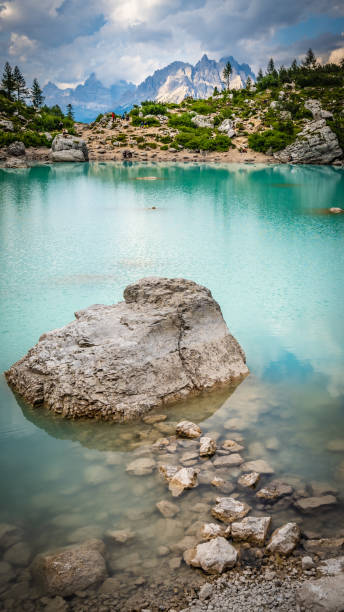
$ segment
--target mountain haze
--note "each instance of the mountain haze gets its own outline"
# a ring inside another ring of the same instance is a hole
[[[44,94],[48,105],[59,104],[64,111],[67,104],[71,103],[74,108],[76,119],[82,121],[92,121],[98,113],[113,110],[118,113],[122,113],[128,110],[134,105],[148,99],[166,102],[180,102],[188,96],[195,98],[206,98],[211,96],[215,86],[220,90],[224,87],[222,75],[226,62],[230,61],[233,71],[231,82],[231,88],[242,88],[248,76],[255,81],[255,76],[248,64],[240,64],[231,56],[222,58],[218,61],[210,59],[204,54],[200,61],[194,65],[180,61],[176,61],[161,69],[157,70],[137,86],[124,80],[117,81],[109,87],[105,87],[93,72],[83,85],[79,85],[75,88],[60,89],[54,84],[50,82],[44,87]]]

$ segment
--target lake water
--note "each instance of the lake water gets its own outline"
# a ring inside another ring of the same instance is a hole
[[[235,436],[244,441],[243,459],[266,459],[277,475],[293,485],[297,496],[335,490],[338,503],[332,510],[302,516],[288,499],[264,510],[253,492],[235,491],[253,507],[251,514],[270,514],[275,527],[290,519],[299,522],[304,532],[324,537],[344,532],[344,372],[344,282],[344,215],[326,215],[326,208],[344,205],[344,170],[330,167],[234,165],[230,166],[110,164],[96,163],[34,167],[30,169],[0,170],[0,233],[1,337],[0,368],[2,372],[27,352],[43,332],[71,322],[74,312],[94,303],[113,303],[121,300],[124,286],[142,277],[154,275],[189,278],[209,287],[221,307],[230,330],[245,350],[250,374],[236,389],[201,397],[166,410],[167,420],[154,426],[62,421],[40,409],[31,409],[12,394],[2,374],[0,381],[0,521],[21,526],[29,551],[3,558],[15,564],[10,576],[0,577],[0,607],[22,610],[20,599],[30,586],[26,568],[35,553],[94,537],[102,537],[107,529],[130,529],[136,535],[125,544],[107,545],[109,574],[117,580],[114,600],[122,610],[125,601],[153,585],[180,588],[198,572],[178,564],[183,548],[182,538],[195,534],[198,521],[211,521],[210,508],[219,492],[208,482],[177,499],[180,510],[174,519],[164,519],[154,506],[160,499],[172,499],[165,485],[156,473],[132,477],[125,468],[134,458],[152,453],[149,444],[173,432],[174,423],[185,417],[199,423],[203,431],[217,432],[219,447],[223,439]],[[179,461],[182,453],[194,447],[187,444],[175,452],[157,451],[152,455],[156,461]],[[241,468],[216,472],[235,484]],[[214,474],[216,469],[208,462],[205,469]],[[153,175],[157,180],[136,180]],[[271,477],[264,476],[261,483],[268,483]]]

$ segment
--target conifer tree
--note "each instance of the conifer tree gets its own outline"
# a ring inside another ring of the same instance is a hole
[[[213,96],[215,96],[219,95],[219,92],[217,87],[216,85],[213,92]]]
[[[316,64],[316,58],[314,53],[312,49],[310,48],[309,48],[306,55],[304,62],[303,60],[303,65],[307,68],[311,69],[315,68]]]
[[[259,82],[263,77],[263,72],[261,68],[260,68],[258,72],[257,78],[257,82]]]
[[[17,95],[17,101],[20,101],[22,98],[27,96],[28,92],[26,88],[26,83],[24,78],[18,66],[15,66],[14,71],[13,69],[14,88]]]
[[[232,73],[232,67],[230,62],[228,61],[225,66],[223,70],[223,77],[226,82],[227,87],[227,90],[229,90],[229,86],[230,80]]]
[[[251,76],[248,76],[246,81],[245,88],[246,90],[250,90],[251,89],[252,81],[250,77]]]
[[[74,116],[73,107],[71,103],[70,102],[67,106],[67,117],[70,119],[74,120]]]
[[[270,58],[269,62],[268,63],[267,69],[266,73],[272,75],[275,71],[275,66],[273,58]]]
[[[33,106],[37,109],[41,107],[43,103],[45,98],[44,98],[42,89],[40,87],[37,79],[35,78],[32,85],[31,92],[31,98]]]
[[[291,65],[291,68],[292,72],[296,72],[298,70],[298,66],[297,61],[298,60],[294,59]]]
[[[13,71],[9,63],[10,62],[6,62],[4,68],[1,84],[6,96],[10,99],[11,99],[15,89],[15,85]]]

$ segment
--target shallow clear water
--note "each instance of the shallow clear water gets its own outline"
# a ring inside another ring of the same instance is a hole
[[[20,403],[7,386],[3,375],[0,380],[0,462],[1,498],[0,521],[21,524],[32,553],[102,534],[109,528],[131,528],[137,535],[135,541],[109,551],[111,573],[121,576],[120,597],[125,599],[136,587],[137,575],[152,581],[158,570],[171,572],[170,561],[182,554],[175,545],[196,520],[210,520],[208,509],[193,510],[197,501],[211,505],[218,493],[209,485],[200,486],[178,500],[181,509],[170,535],[154,504],[170,494],[155,473],[141,477],[127,475],[125,468],[146,445],[165,435],[166,424],[186,417],[200,423],[203,431],[217,431],[222,439],[230,436],[235,428],[225,421],[239,416],[235,431],[244,437],[244,459],[266,458],[279,476],[291,480],[298,491],[312,482],[325,482],[338,491],[339,504],[334,510],[311,517],[300,515],[293,506],[283,503],[268,510],[277,526],[287,517],[301,521],[304,529],[326,535],[337,532],[343,523],[344,477],[344,452],[331,452],[327,447],[332,440],[343,440],[344,379],[343,268],[344,216],[326,214],[327,207],[344,205],[344,170],[327,167],[278,166],[119,165],[99,164],[43,166],[25,170],[0,170],[0,194],[1,372],[26,353],[44,331],[67,324],[75,311],[94,303],[119,302],[125,285],[148,275],[183,276],[210,287],[231,330],[245,350],[251,375],[231,393],[219,392],[169,409],[166,423],[154,426],[67,422]],[[258,513],[263,511],[252,492],[246,497]],[[167,544],[171,550],[166,556],[158,557],[158,547]],[[239,469],[232,469],[224,475],[235,482]],[[157,176],[155,181],[135,180],[147,176]],[[157,461],[164,459],[165,451],[153,455]],[[177,573],[187,572],[183,564]]]

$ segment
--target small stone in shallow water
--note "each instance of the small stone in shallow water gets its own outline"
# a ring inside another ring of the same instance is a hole
[[[3,560],[10,563],[15,566],[27,566],[32,555],[31,550],[29,546],[26,542],[18,542],[8,549],[4,555]]]
[[[245,487],[253,487],[257,484],[260,479],[260,474],[257,472],[250,472],[239,477],[238,482],[239,485]]]
[[[217,497],[216,500],[216,505],[212,508],[211,512],[214,517],[228,524],[243,518],[248,514],[251,509],[245,502],[241,502],[237,500],[232,497]]]
[[[308,539],[303,542],[303,546],[306,551],[313,554],[317,554],[320,558],[324,558],[329,555],[335,555],[342,554],[344,550],[344,538],[322,538],[318,539]]]
[[[243,459],[240,454],[236,453],[231,453],[233,454],[222,456],[223,457],[218,457],[214,460],[213,465],[216,467],[229,467],[241,465],[243,463]]]
[[[143,418],[143,422],[147,424],[154,424],[156,423],[165,421],[167,419],[167,415],[157,414],[151,414],[144,417]]]
[[[177,466],[168,464],[160,464],[158,468],[159,473],[166,482],[170,482],[174,475],[178,472],[179,468]]]
[[[280,444],[278,438],[274,437],[271,437],[265,441],[265,446],[267,450],[274,451],[278,451],[280,447]]]
[[[312,557],[308,556],[304,556],[301,560],[302,569],[306,571],[315,567],[314,561],[313,561]]]
[[[217,477],[215,477],[211,482],[212,485],[217,488],[222,492],[228,494],[232,493],[234,491],[235,487],[232,483],[224,480],[224,479]]]
[[[327,450],[334,452],[344,452],[344,440],[342,439],[336,439],[329,441],[329,442],[326,447]]]
[[[291,495],[293,492],[293,488],[289,485],[279,481],[275,481],[270,483],[265,487],[259,490],[256,494],[257,498],[272,502],[272,501],[276,501],[282,497]]]
[[[274,474],[274,470],[273,469],[266,461],[262,459],[257,459],[259,460],[255,460],[244,463],[241,467],[242,471],[247,472],[257,472],[260,474]]]
[[[113,476],[112,472],[107,467],[100,465],[93,465],[95,466],[90,466],[86,468],[84,474],[86,482],[91,485],[96,485],[111,479]]]
[[[126,543],[131,540],[135,537],[135,533],[131,530],[129,529],[117,530],[113,530],[109,529],[104,534],[106,539],[110,542],[115,543],[119,543],[123,544]]]
[[[171,518],[175,516],[179,511],[179,507],[175,504],[167,500],[162,500],[156,504],[156,506],[160,513],[166,518]]]
[[[311,497],[299,499],[294,503],[295,507],[303,512],[307,513],[315,511],[322,510],[337,504],[337,499],[332,495],[325,495],[327,496],[315,497]]]
[[[262,546],[264,544],[271,521],[271,517],[247,517],[239,522],[233,522],[231,526],[231,532],[233,540],[246,541],[258,546]]]
[[[266,549],[269,552],[274,553],[278,553],[284,555],[288,555],[294,550],[300,539],[301,534],[300,529],[297,524],[293,522],[290,522],[275,530],[272,534]]]
[[[217,446],[215,440],[207,436],[205,436],[200,438],[200,446],[199,453],[201,457],[209,456],[213,455],[216,451]]]
[[[152,473],[156,465],[155,461],[148,457],[144,457],[137,459],[127,465],[126,471],[130,474],[134,475],[139,476],[147,475]]]
[[[184,421],[179,422],[176,427],[176,434],[182,437],[194,439],[198,438],[201,436],[202,432],[199,426],[194,423],[193,422],[184,420]]]
[[[237,561],[238,554],[235,548],[223,537],[219,536],[197,546],[192,552],[187,551],[188,555],[184,556],[184,560],[188,559],[190,565],[194,567],[201,567],[205,572],[213,574],[220,574],[227,569],[233,568]]]
[[[196,470],[191,467],[187,468],[184,467],[177,471],[171,479],[169,483],[169,489],[174,497],[178,497],[184,490],[196,487],[198,483],[197,480],[197,474]]]
[[[228,439],[227,439],[223,442],[222,446],[224,449],[234,453],[237,453],[243,450],[245,448],[244,447],[234,440]]]
[[[202,525],[200,533],[201,539],[207,541],[215,537],[220,536],[225,537],[229,537],[231,530],[231,526],[225,527],[215,523],[206,523]]]

